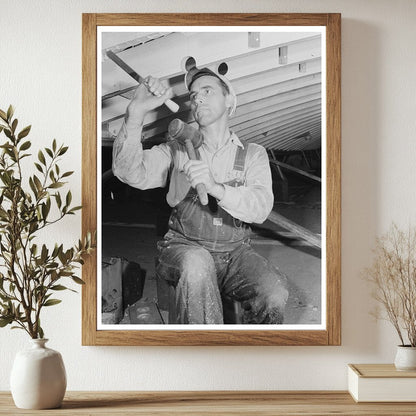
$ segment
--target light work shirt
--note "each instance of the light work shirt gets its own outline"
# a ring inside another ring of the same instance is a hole
[[[265,221],[273,206],[272,180],[268,157],[266,151],[262,146],[252,143],[248,147],[244,170],[244,186],[235,187],[226,185],[242,173],[233,169],[236,152],[239,146],[245,147],[236,134],[232,133],[228,141],[214,152],[210,151],[204,142],[198,149],[201,160],[207,163],[214,179],[218,183],[223,184],[225,189],[224,196],[217,204],[234,217],[247,223],[261,223]],[[190,188],[190,184],[183,170],[184,164],[189,160],[185,147],[176,141],[171,141],[143,150],[140,138],[140,130],[128,131],[124,122],[113,146],[113,172],[115,176],[128,185],[143,190],[165,186],[169,175],[170,179],[167,201],[170,206],[174,207],[185,198]]]

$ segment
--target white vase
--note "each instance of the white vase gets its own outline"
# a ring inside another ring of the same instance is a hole
[[[45,409],[56,408],[61,405],[66,389],[66,374],[64,364],[60,353],[45,346],[47,339],[31,339],[31,348],[18,352],[13,365],[10,379],[11,391],[15,405],[19,408],[28,409]]]
[[[406,346],[398,346],[396,355],[394,363],[397,370],[402,371],[416,371],[416,347]]]

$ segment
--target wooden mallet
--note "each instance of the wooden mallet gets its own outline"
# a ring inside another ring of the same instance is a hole
[[[189,160],[198,160],[195,150],[203,143],[203,137],[201,133],[196,129],[179,119],[175,119],[170,122],[168,128],[168,132],[170,137],[175,140],[185,145],[188,154]],[[199,199],[202,205],[207,205],[208,201],[208,198],[205,185],[201,183],[196,185],[196,189],[198,194]]]

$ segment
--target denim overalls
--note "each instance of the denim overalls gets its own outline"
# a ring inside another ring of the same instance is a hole
[[[191,188],[186,196],[172,211],[169,223],[169,228],[179,233],[188,239],[198,243],[208,250],[221,252],[230,251],[249,238],[251,231],[249,225],[233,217],[218,205],[215,199],[209,196],[209,204],[204,206],[200,204],[196,190]],[[244,185],[244,169],[248,146],[246,143],[243,147],[238,147],[236,152],[233,169],[233,180],[224,184],[231,186],[239,186]]]
[[[278,324],[283,322],[283,312],[288,294],[286,277],[275,267],[253,249],[250,244],[250,229],[249,225],[233,217],[218,205],[216,200],[211,197],[208,206],[201,206],[195,189],[191,188],[185,198],[173,209],[169,222],[169,230],[162,241],[158,243],[159,256],[156,265],[156,274],[174,288],[175,315],[172,321],[169,313],[169,323],[194,324],[223,324],[222,298],[224,297],[241,302],[243,309],[242,323],[251,324]],[[234,186],[243,186],[245,181],[245,162],[249,144],[237,148],[231,178],[227,185]]]

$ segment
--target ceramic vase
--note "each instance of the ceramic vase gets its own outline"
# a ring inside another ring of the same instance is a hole
[[[398,346],[396,355],[394,363],[397,370],[402,371],[416,371],[416,347],[406,346]]]
[[[30,348],[17,353],[15,359],[12,369],[10,381],[12,396],[15,404],[18,408],[29,409],[47,409],[60,407],[66,390],[66,373],[63,361],[60,353],[45,346],[47,339],[32,339]]]

